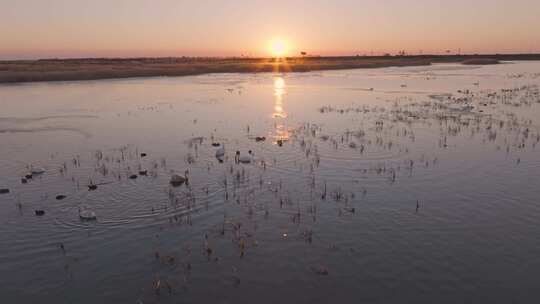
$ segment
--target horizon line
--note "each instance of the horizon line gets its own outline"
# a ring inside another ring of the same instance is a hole
[[[397,53],[395,54],[389,53],[378,55],[359,54],[341,55],[294,55],[278,57],[272,56],[249,56],[245,55],[223,56],[197,56],[193,55],[171,56],[95,56],[97,57],[89,56],[72,57],[70,56],[61,56],[19,59],[0,59],[0,62],[33,61],[66,61],[89,60],[135,60],[170,59],[220,59],[224,60],[231,59],[250,59],[254,60],[273,59],[293,59],[338,58],[354,58],[358,57],[365,58],[405,57],[417,58],[426,57],[434,57],[485,56],[536,56],[540,55],[540,52],[517,52],[513,53],[458,53],[438,54],[434,53],[418,54],[401,54]]]

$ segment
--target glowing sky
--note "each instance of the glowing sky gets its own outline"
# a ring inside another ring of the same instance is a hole
[[[224,56],[241,55],[260,56],[269,54],[269,42],[278,39],[286,41],[288,55],[295,55],[302,51],[323,55],[360,54],[395,52],[403,49],[410,53],[441,53],[448,49],[454,51],[461,49],[463,53],[490,52],[540,52],[540,0],[312,0],[308,1],[288,0],[95,0],[0,0],[0,58],[71,57],[106,56]]]

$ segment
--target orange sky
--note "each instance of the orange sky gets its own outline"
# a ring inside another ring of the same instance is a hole
[[[402,50],[412,53],[441,53],[447,50],[474,53],[540,52],[540,0],[467,0],[444,1],[440,0],[363,0],[308,1],[216,0],[93,0],[0,0],[0,58],[86,57],[177,56],[265,56],[269,55],[269,42],[278,38],[287,42],[288,55],[296,55],[301,51],[321,55],[377,54]]]

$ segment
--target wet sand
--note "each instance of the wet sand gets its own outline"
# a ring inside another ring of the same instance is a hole
[[[501,61],[524,60],[540,60],[540,54],[520,54],[518,55],[470,55],[436,56],[431,55],[419,56],[395,56],[373,57],[360,56],[346,57],[298,57],[282,59],[256,58],[127,58],[107,59],[103,58],[89,59],[48,59],[28,61],[0,61],[0,83],[10,83],[52,81],[73,81],[141,77],[182,76],[221,73],[291,72],[307,72],[311,71],[374,68],[429,65],[443,62],[447,63],[482,64],[492,64]]]

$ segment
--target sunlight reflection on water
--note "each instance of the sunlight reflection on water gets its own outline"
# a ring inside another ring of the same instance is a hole
[[[540,162],[537,145],[540,141],[540,62],[478,67],[453,65],[291,74],[217,74],[191,77],[114,80],[0,86],[0,188],[10,188],[10,193],[0,194],[0,298],[7,303],[59,302],[94,303],[141,302],[145,303],[208,302],[320,303],[331,302],[401,302],[430,303],[444,293],[441,303],[472,302],[527,302],[540,272],[540,243],[536,240],[540,210],[537,191]],[[80,221],[78,206],[86,206],[97,213],[97,222]],[[172,174],[181,174],[189,169],[189,183],[173,188],[169,182]],[[226,153],[223,164],[216,159],[216,144],[224,144]],[[43,167],[46,173],[23,180],[32,167]],[[249,163],[234,163],[236,151],[249,158]],[[35,210],[45,210],[44,216],[35,216]],[[94,191],[87,187],[92,183],[99,185]],[[68,197],[57,201],[59,193]]]

